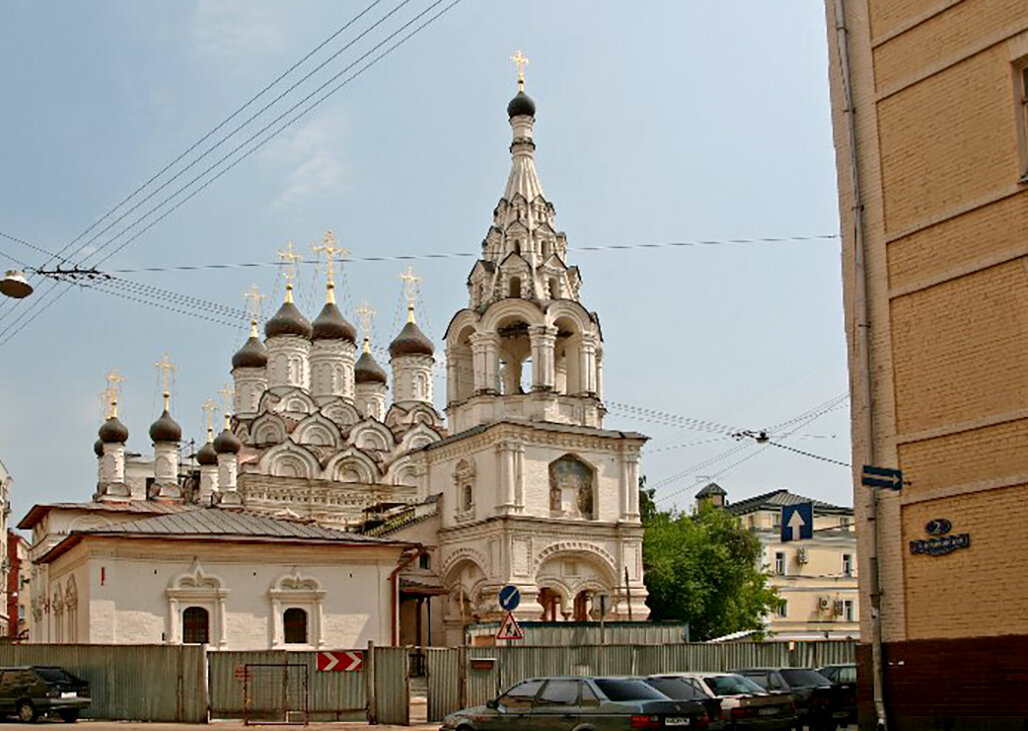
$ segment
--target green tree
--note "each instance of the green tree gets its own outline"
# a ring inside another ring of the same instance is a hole
[[[740,630],[761,629],[763,616],[781,604],[776,592],[768,583],[768,574],[759,568],[762,551],[758,539],[741,525],[740,521],[725,510],[706,505],[693,515],[671,510],[663,511],[657,509],[652,491],[640,480],[640,510],[644,526],[643,558],[651,619],[685,621],[689,623],[692,639],[701,641]]]

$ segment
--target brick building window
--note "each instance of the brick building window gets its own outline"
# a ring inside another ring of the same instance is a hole
[[[1028,57],[1023,57],[1014,63],[1014,84],[1018,133],[1018,145],[1020,153],[1020,183],[1028,183]]]
[[[844,621],[849,622],[854,622],[854,604],[852,600],[843,600],[842,604],[843,612],[842,612]]]
[[[784,552],[775,552],[774,573],[780,576],[786,574],[786,560]]]
[[[776,614],[778,618],[786,618],[788,613],[787,600],[781,600],[776,609]]]
[[[853,575],[853,559],[852,554],[842,554],[842,569],[843,575],[848,577]]]

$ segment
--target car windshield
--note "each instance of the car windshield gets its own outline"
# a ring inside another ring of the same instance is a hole
[[[748,678],[738,675],[726,675],[722,676],[705,676],[703,679],[707,686],[712,690],[715,695],[720,696],[750,694],[765,694],[765,690]]]
[[[822,687],[826,687],[832,685],[829,680],[815,671],[806,669],[782,669],[781,673],[788,684],[792,687],[805,687],[809,686]]]
[[[641,700],[667,700],[666,696],[640,680],[622,679],[596,679],[595,683],[608,699],[615,702]]]
[[[40,667],[35,669],[36,674],[45,680],[51,682],[55,682],[70,683],[77,682],[78,679],[71,675],[61,668],[55,667]]]

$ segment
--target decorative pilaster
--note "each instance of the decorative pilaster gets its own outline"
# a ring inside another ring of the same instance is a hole
[[[532,390],[548,392],[553,390],[555,386],[555,343],[558,330],[553,326],[540,325],[529,328],[533,367],[532,376]]]

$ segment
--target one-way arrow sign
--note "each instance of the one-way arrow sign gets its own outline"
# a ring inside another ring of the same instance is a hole
[[[901,470],[870,465],[864,465],[862,469],[862,486],[875,487],[896,490],[900,490],[903,485],[903,474]]]
[[[328,651],[318,652],[317,657],[317,670],[324,672],[349,672],[362,670],[363,666],[363,651],[352,650],[350,651]]]
[[[786,542],[813,538],[813,506],[811,502],[793,505],[783,506],[781,514],[781,542]]]

